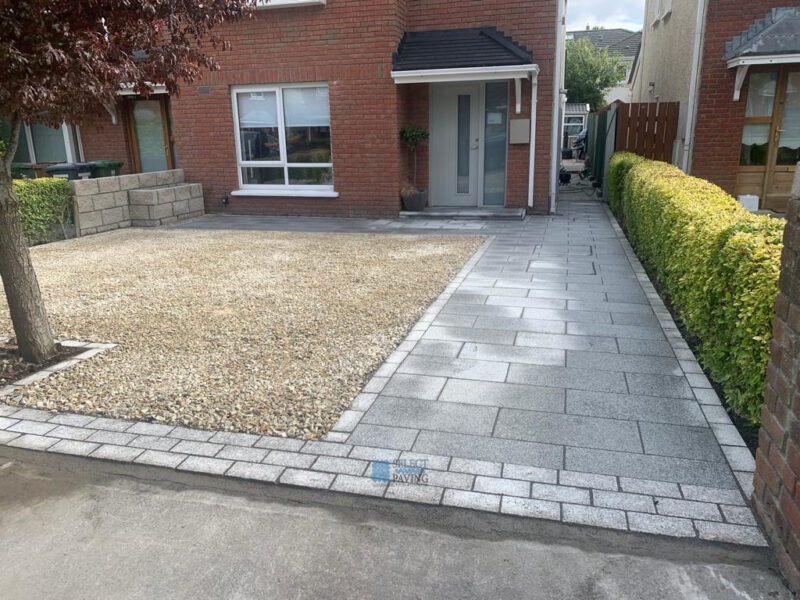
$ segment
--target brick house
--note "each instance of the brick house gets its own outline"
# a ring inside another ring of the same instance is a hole
[[[673,153],[673,162],[692,174],[713,181],[734,196],[751,195],[759,197],[759,208],[784,213],[796,166],[800,158],[800,9],[785,0],[647,0],[642,47],[632,75],[633,102],[677,101],[681,103],[679,134]]]
[[[417,187],[429,190],[429,207],[503,207],[543,213],[554,208],[558,164],[550,158],[557,155],[562,87],[553,80],[563,81],[564,15],[567,3],[563,0],[272,0],[249,19],[222,27],[221,33],[232,42],[232,49],[217,56],[221,67],[172,98],[159,89],[147,99],[122,91],[116,106],[110,106],[90,124],[68,132],[74,141],[71,158],[124,160],[123,172],[145,172],[181,167],[188,181],[203,184],[207,211],[244,214],[369,216],[398,215],[400,183],[414,178],[411,154],[400,143],[399,130],[412,123],[430,129],[430,141],[418,152]]]

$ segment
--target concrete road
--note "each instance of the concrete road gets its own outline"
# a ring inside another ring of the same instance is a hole
[[[5,449],[0,454],[0,599],[134,599],[447,598],[625,599],[690,598],[790,598],[767,552],[723,545],[614,532],[449,509],[413,505],[227,481],[146,467],[122,469],[109,463]]]

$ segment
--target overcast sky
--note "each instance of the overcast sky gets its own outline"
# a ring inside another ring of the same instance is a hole
[[[622,28],[634,31],[641,30],[643,18],[645,0],[568,0],[567,19],[567,31],[585,29],[586,25],[597,26],[603,26],[607,28]]]

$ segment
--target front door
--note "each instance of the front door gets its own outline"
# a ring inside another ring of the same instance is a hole
[[[780,69],[757,71],[750,74],[745,123],[742,139],[740,167],[737,180],[737,194],[752,194],[760,197],[760,208],[780,212],[785,212],[797,163],[800,159],[800,71],[795,67],[788,66]]]
[[[481,102],[481,83],[461,83],[457,84],[431,84],[430,137],[430,205],[436,207],[476,207],[480,205],[478,171],[481,142],[480,126]]]
[[[172,151],[171,128],[169,118],[168,97],[161,95],[155,95],[147,99],[128,100],[127,108],[130,152],[133,161],[132,172],[151,172],[172,169],[174,164]]]

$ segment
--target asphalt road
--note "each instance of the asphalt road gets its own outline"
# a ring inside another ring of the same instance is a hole
[[[0,599],[112,599],[421,598],[566,599],[791,598],[766,551],[568,526],[465,511],[370,500],[354,497],[224,481],[220,478],[191,476],[148,467],[123,469],[112,464],[5,448],[0,453]]]

